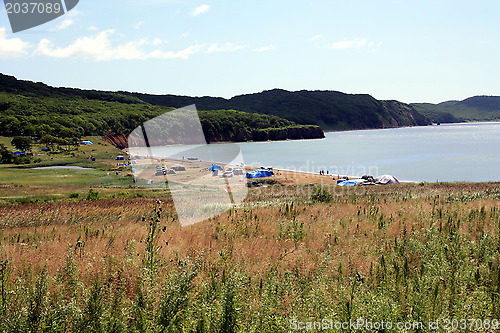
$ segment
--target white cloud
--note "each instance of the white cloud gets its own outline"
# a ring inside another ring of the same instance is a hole
[[[72,19],[66,19],[63,21],[52,30],[55,31],[59,31],[67,29],[70,26],[74,23],[74,20]]]
[[[367,38],[362,38],[364,39],[357,39],[348,41],[348,40],[341,41],[337,42],[335,42],[329,45],[330,48],[339,49],[340,49],[361,48],[368,45],[369,44]]]
[[[0,59],[6,59],[19,57],[27,54],[27,50],[32,46],[29,42],[25,42],[18,38],[7,38],[6,28],[0,26]]]
[[[65,19],[54,28],[51,29],[52,32],[55,32],[67,29],[69,27],[79,20],[76,18],[82,14],[82,12],[75,9],[74,9],[70,11],[65,15]]]
[[[96,26],[92,25],[87,28],[89,31],[97,31],[98,29]]]
[[[210,8],[210,6],[206,4],[203,4],[194,9],[191,14],[192,16],[196,16],[201,14],[209,10]]]
[[[185,58],[191,53],[187,52],[167,52],[159,51],[145,52],[139,48],[147,44],[145,40],[132,41],[117,46],[113,46],[110,40],[110,36],[114,34],[115,30],[106,30],[94,36],[87,36],[78,38],[71,44],[65,47],[55,47],[53,43],[47,39],[41,39],[35,52],[36,54],[59,58],[85,58],[99,61],[118,60],[122,59],[131,60],[143,60],[151,58]]]
[[[144,21],[140,21],[134,25],[133,28],[135,29],[139,29],[144,23]]]
[[[227,52],[239,50],[245,48],[245,46],[241,45],[236,45],[228,42],[222,45],[218,43],[214,43],[209,45],[206,51],[207,53],[220,52]]]
[[[158,46],[163,44],[163,43],[167,41],[164,41],[159,38],[155,38],[152,43],[154,46]]]
[[[187,47],[179,51],[170,51],[166,52],[164,51],[156,50],[149,53],[147,58],[168,59],[179,58],[186,59],[190,57],[192,55],[199,52],[204,46],[203,44],[199,45],[200,44],[195,44]]]
[[[318,35],[314,35],[311,39],[311,41],[315,41],[321,38],[323,36],[319,34]]]
[[[327,45],[328,48],[339,49],[337,50],[354,49],[362,49],[366,50],[370,52],[375,52],[382,47],[382,42],[378,42],[378,43],[371,41],[365,38],[360,38],[362,39],[346,40],[332,43],[332,44]]]
[[[70,17],[74,17],[78,16],[82,14],[82,12],[76,9],[73,9],[65,14],[67,15],[65,16]]]
[[[275,46],[273,45],[267,45],[269,46],[265,46],[258,48],[257,48],[252,51],[259,52],[264,52],[269,51],[275,49]]]
[[[42,39],[38,44],[34,54],[58,58],[83,58],[98,61],[121,60],[173,59],[175,58],[186,59],[192,55],[202,51],[206,53],[221,52],[227,52],[239,50],[246,46],[236,45],[228,42],[224,44],[215,43],[209,44],[200,44],[196,43],[177,51],[166,51],[155,48],[167,42],[158,38],[151,41],[144,39],[126,42],[118,45],[113,45],[111,36],[116,35],[115,30],[105,30],[95,35],[80,37],[66,47],[56,47],[53,42],[47,39]],[[149,48],[154,47],[154,50],[146,50]]]

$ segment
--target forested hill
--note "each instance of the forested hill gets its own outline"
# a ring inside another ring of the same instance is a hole
[[[424,125],[430,124],[430,120],[416,111],[412,106],[396,101],[380,101],[367,94],[349,94],[333,91],[309,91],[305,90],[293,92],[279,89],[275,89],[259,93],[235,96],[229,99],[217,97],[195,97],[171,95],[156,95],[122,92],[121,94],[131,96],[155,105],[178,107],[196,103],[197,108],[202,110],[219,109],[232,109],[255,113],[275,115],[302,124],[311,124],[318,125],[325,130],[377,128]]]
[[[93,90],[85,90],[73,88],[57,88],[46,85],[45,83],[20,80],[12,76],[6,75],[0,73],[0,91],[8,93],[26,96],[46,97],[66,99],[73,98],[82,98],[89,99],[112,102],[116,102],[128,104],[146,104],[148,103],[130,96],[117,93]]]
[[[18,80],[13,77],[0,74],[0,136],[16,136],[20,135],[44,137],[44,141],[61,142],[74,142],[82,136],[101,135],[111,138],[117,137],[121,138],[146,121],[173,109],[169,107],[153,105],[132,96],[116,93],[65,88],[54,88],[44,84]],[[265,115],[232,110],[198,111],[207,142],[229,141],[302,139],[323,138],[325,133],[318,126],[302,125],[271,115]],[[165,124],[164,130],[168,132],[171,124]],[[127,143],[122,140],[118,143],[122,147]]]
[[[474,121],[496,121],[500,120],[500,96],[474,96],[461,101],[448,101],[437,104],[425,103],[416,103],[411,105],[420,112],[428,117],[435,122],[451,123],[455,122]]]
[[[0,74],[0,135],[13,135],[45,132],[55,136],[84,135],[105,135],[111,133],[127,133],[143,122],[171,109],[196,104],[198,110],[208,111],[200,113],[203,127],[211,129],[210,141],[236,140],[294,139],[324,137],[320,127],[324,130],[333,130],[356,129],[426,125],[431,122],[409,105],[396,101],[380,101],[367,94],[348,94],[332,91],[299,91],[293,92],[277,89],[251,94],[236,96],[230,99],[215,97],[195,97],[171,95],[156,95],[126,92],[112,92],[51,87],[43,83],[18,80],[14,77]],[[239,110],[228,113],[220,110]]]

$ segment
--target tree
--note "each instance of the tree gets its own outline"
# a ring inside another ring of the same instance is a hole
[[[30,151],[31,149],[32,141],[30,137],[26,136],[17,136],[12,139],[11,144],[16,147],[16,149],[20,150],[21,151]]]
[[[51,146],[51,148],[54,148],[54,144],[57,143],[58,139],[52,135],[46,134],[42,136],[39,141],[40,143],[45,145],[47,146]]]
[[[14,159],[14,155],[2,144],[0,144],[0,163],[3,164],[7,164],[12,163]]]

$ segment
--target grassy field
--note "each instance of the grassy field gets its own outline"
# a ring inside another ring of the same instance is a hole
[[[141,191],[133,187],[133,179],[130,166],[116,166],[115,156],[124,155],[122,151],[104,141],[99,137],[87,137],[86,140],[91,140],[95,145],[81,145],[78,149],[70,148],[65,151],[60,149],[49,152],[42,152],[43,145],[35,145],[33,149],[32,163],[20,165],[10,165],[0,164],[0,206],[14,203],[35,202],[73,201],[79,198],[85,198],[90,188],[100,188],[101,197],[125,196],[126,192],[131,197],[137,196],[150,195],[151,193]],[[31,169],[36,167],[59,166],[69,166],[67,165],[83,167],[88,169]],[[10,149],[14,150],[10,143],[12,138],[0,137],[0,142]],[[126,189],[126,191],[118,190],[119,189]]]
[[[286,177],[278,178],[267,188],[251,188],[243,204],[215,218],[183,228],[179,225],[171,197],[166,190],[147,190],[134,187],[129,167],[117,167],[114,157],[122,152],[93,136],[94,145],[49,154],[34,147],[34,157],[39,161],[28,165],[0,165],[0,332],[286,332],[301,329],[309,331],[384,331],[388,332],[439,331],[489,331],[500,327],[500,190],[499,183],[409,184],[347,188],[336,188],[328,177],[303,175],[298,185]],[[80,170],[32,170],[33,166],[72,165],[92,168]],[[10,138],[0,137],[0,142],[9,147]],[[311,186],[310,182],[323,182],[323,187]],[[362,326],[341,326],[352,322]],[[428,326],[438,322],[438,330]]]
[[[95,188],[96,192],[110,191],[105,199],[91,200],[80,198],[41,203],[29,203],[4,206],[0,212],[0,312],[0,331],[6,332],[287,332],[299,327],[314,327],[316,321],[326,326],[310,331],[342,331],[333,324],[366,319],[373,323],[390,322],[393,327],[384,331],[486,331],[497,327],[500,314],[500,191],[498,183],[478,184],[413,184],[351,188],[324,187],[325,193],[308,186],[274,186],[252,189],[244,204],[210,220],[183,228],[179,226],[171,199],[162,191],[154,192],[155,198],[117,195],[123,188]],[[482,321],[466,322],[466,329],[445,329],[447,319],[478,319]],[[439,320],[439,330],[430,330],[427,323]],[[397,323],[412,323],[410,329],[396,329]],[[356,331],[372,332],[373,328],[362,326]]]

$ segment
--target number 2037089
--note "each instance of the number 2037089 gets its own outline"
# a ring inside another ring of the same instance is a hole
[[[489,320],[491,319],[483,319],[485,320],[477,319],[442,319],[442,325],[445,330],[456,330],[458,329],[463,330],[467,329],[472,330],[487,330],[491,329],[495,330],[500,328],[500,324],[499,320],[495,319]]]
[[[54,14],[52,13],[59,14],[64,10],[59,2],[52,3],[50,2],[23,2],[21,3],[5,3],[6,11],[7,9],[7,14]]]

